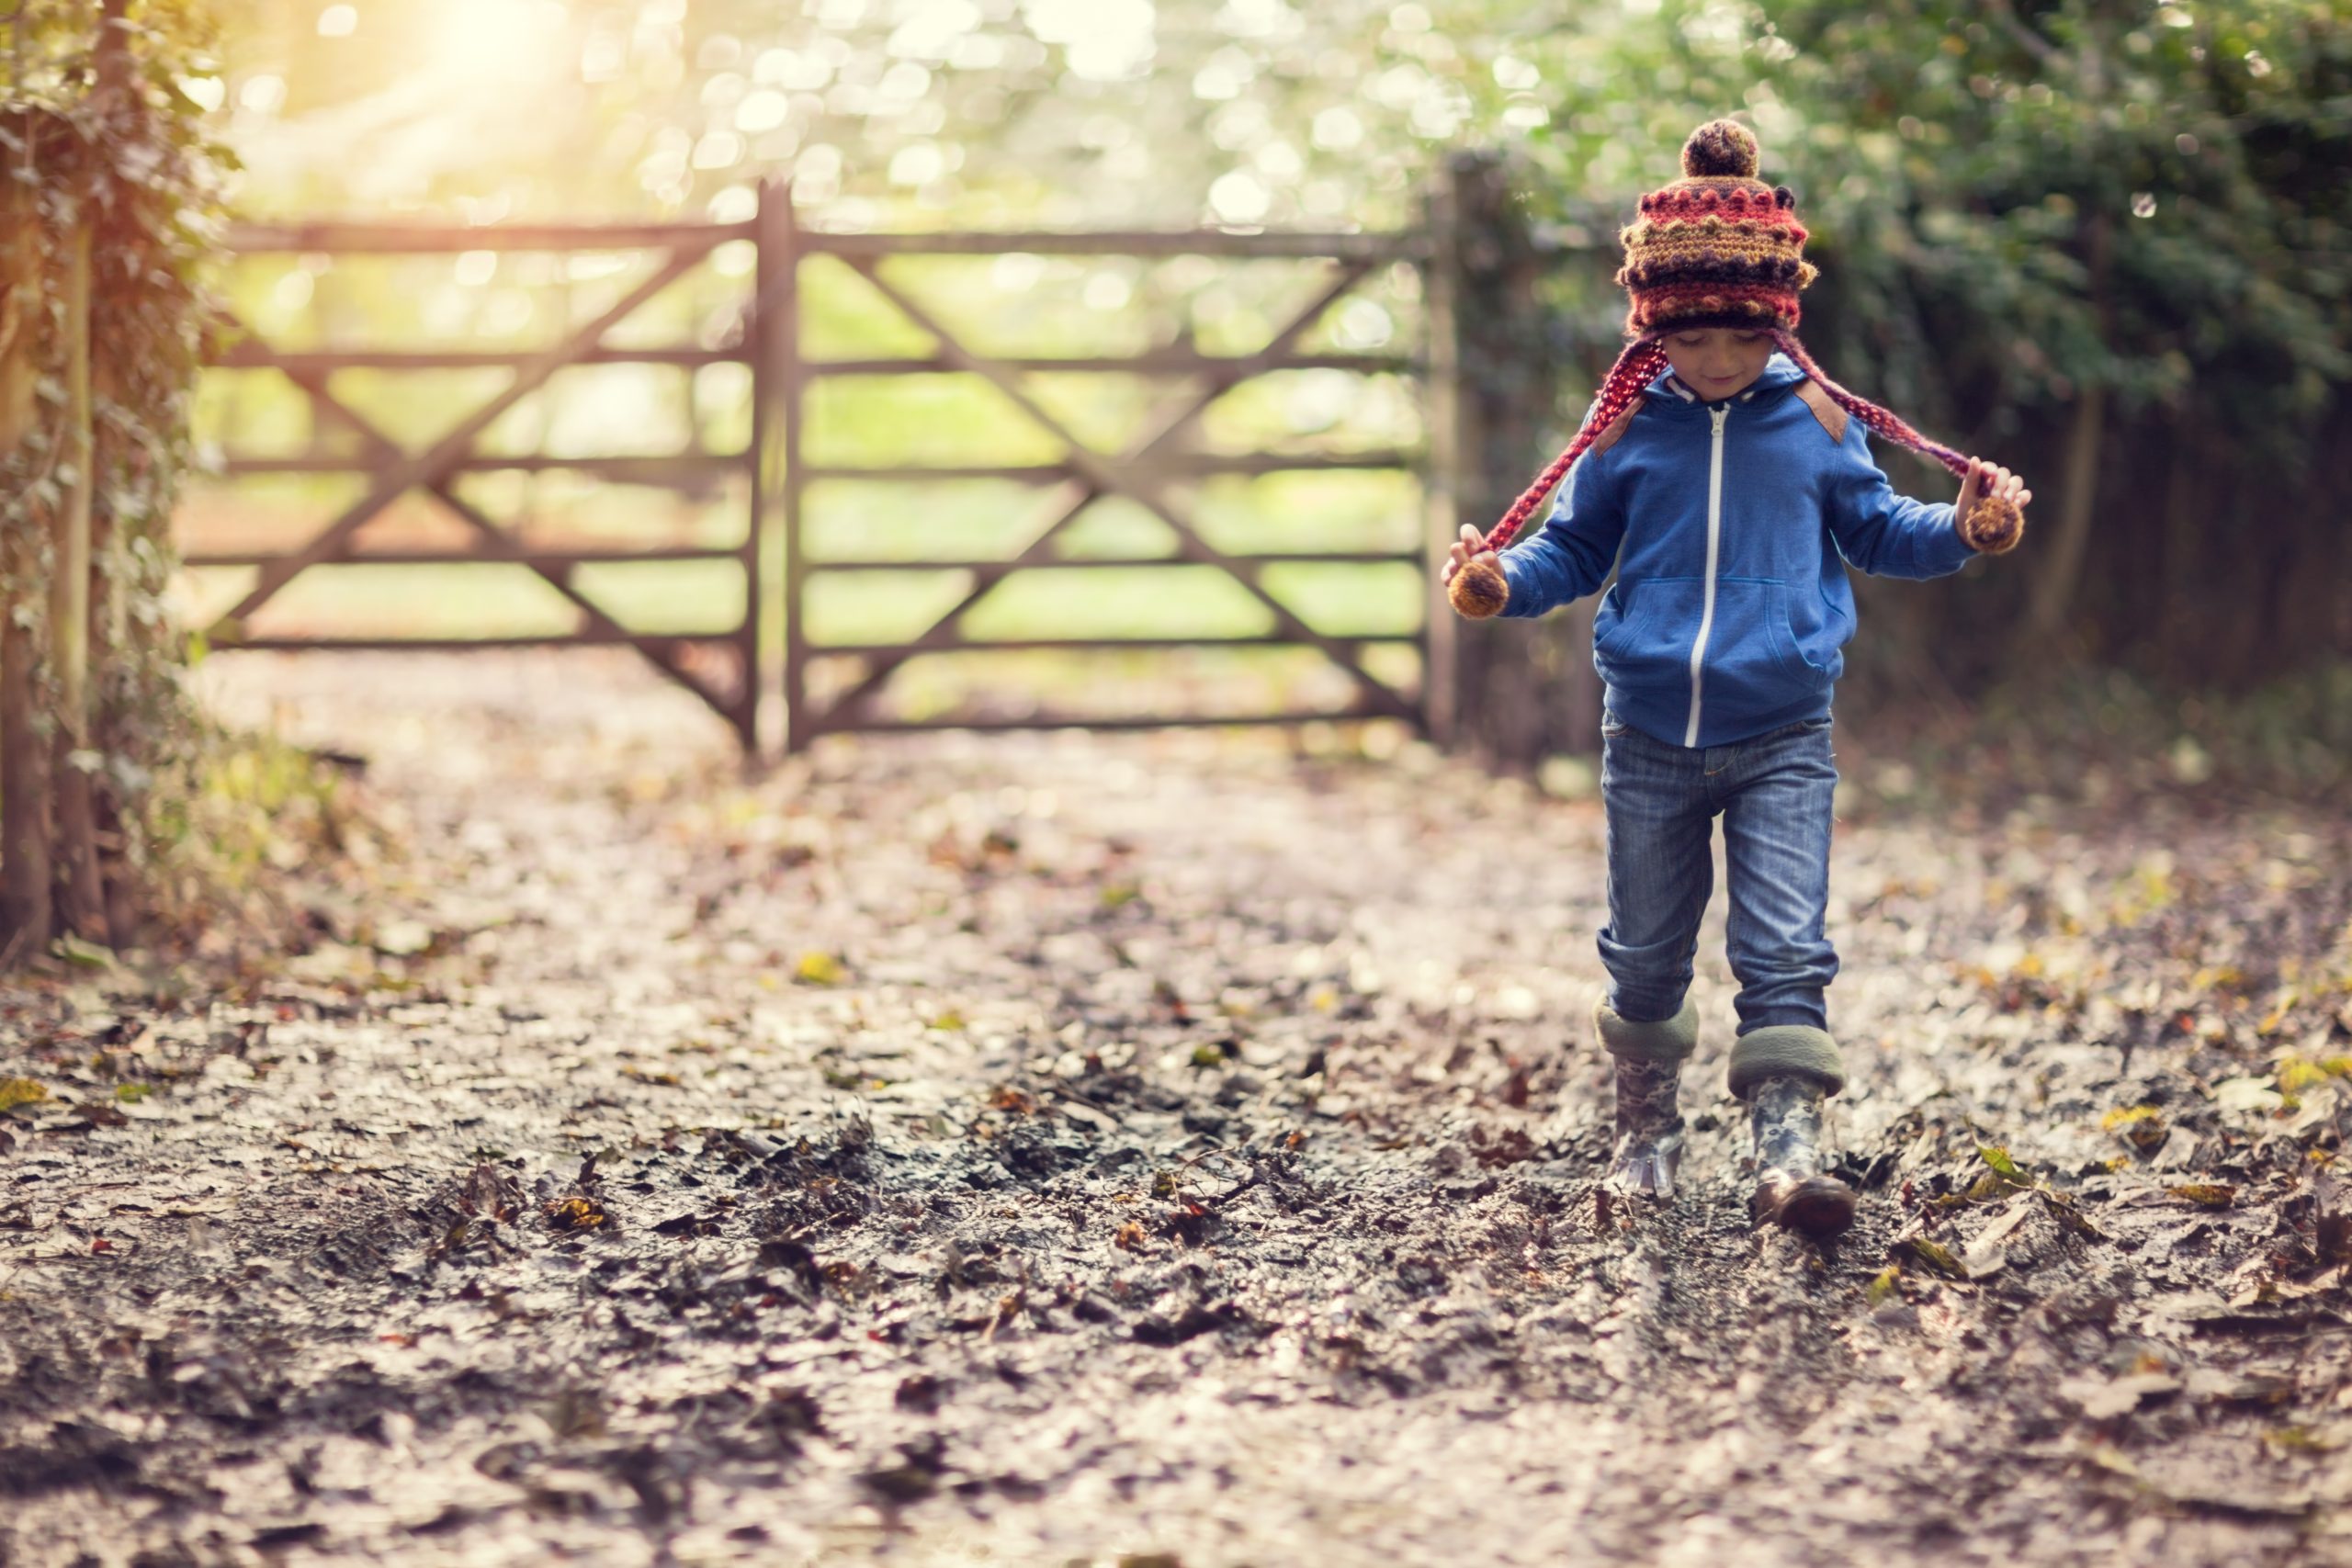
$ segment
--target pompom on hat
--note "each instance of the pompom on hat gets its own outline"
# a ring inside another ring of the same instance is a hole
[[[1796,216],[1792,191],[1758,179],[1759,147],[1752,132],[1732,120],[1717,118],[1694,130],[1681,152],[1682,177],[1640,197],[1637,219],[1620,232],[1626,258],[1615,279],[1628,292],[1627,345],[1611,368],[1574,440],[1487,536],[1490,551],[1504,549],[1590,444],[1640,398],[1649,382],[1668,366],[1662,338],[1673,332],[1716,326],[1762,331],[1833,400],[1881,438],[1920,453],[1964,479],[1971,468],[1968,457],[1919,434],[1898,417],[1828,378],[1793,334],[1801,320],[1800,295],[1818,273],[1803,256],[1807,232]],[[1497,615],[1508,603],[1508,582],[1490,554],[1480,553],[1457,572],[1448,592],[1456,612],[1476,619]],[[2023,521],[2015,504],[1990,495],[1980,497],[1957,525],[1964,540],[1981,553],[1998,554],[2016,546]]]

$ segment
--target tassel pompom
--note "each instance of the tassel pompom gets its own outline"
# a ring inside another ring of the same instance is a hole
[[[1455,575],[1447,588],[1450,605],[1458,615],[1470,619],[1490,618],[1500,614],[1509,604],[1510,584],[1492,551],[1473,556]]]
[[[1989,555],[2004,554],[2017,547],[2023,532],[2023,515],[2018,505],[2004,497],[1984,496],[1976,499],[1957,525],[1962,540],[1975,552]]]
[[[1756,138],[1747,129],[1729,119],[1717,119],[1698,127],[1688,139],[1681,153],[1681,164],[1687,178],[1754,178],[1758,173],[1759,151]]]

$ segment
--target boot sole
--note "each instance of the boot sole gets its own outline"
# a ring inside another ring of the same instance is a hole
[[[1858,1202],[1852,1190],[1832,1177],[1816,1175],[1794,1181],[1769,1179],[1756,1190],[1751,1206],[1758,1223],[1768,1221],[1822,1243],[1834,1240],[1852,1225]]]

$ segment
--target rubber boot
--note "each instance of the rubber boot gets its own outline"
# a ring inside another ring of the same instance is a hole
[[[1596,1009],[1596,1026],[1604,1045],[1616,1062],[1615,1143],[1607,1180],[1621,1191],[1661,1198],[1671,1197],[1684,1144],[1685,1125],[1678,1107],[1679,1066],[1695,1046],[1697,1024],[1696,1006],[1687,998],[1675,1018],[1656,1021],[1624,1020],[1604,1004]]]
[[[1612,1186],[1625,1193],[1671,1197],[1685,1140],[1685,1122],[1678,1111],[1679,1064],[1620,1058],[1616,1065],[1615,1144],[1609,1179]]]
[[[1798,1025],[1769,1025],[1751,1030],[1736,1040],[1729,1060],[1728,1086],[1733,1095],[1749,1104],[1759,1180],[1750,1203],[1757,1223],[1771,1222],[1822,1241],[1832,1240],[1852,1224],[1856,1200],[1849,1187],[1821,1172],[1818,1150],[1824,1098],[1839,1092],[1847,1081],[1841,1055],[1833,1037],[1822,1028]]]
[[[1805,1076],[1787,1075],[1765,1077],[1748,1094],[1753,1139],[1759,1177],[1751,1200],[1751,1213],[1756,1224],[1770,1222],[1823,1242],[1834,1240],[1851,1225],[1857,1203],[1854,1192],[1845,1183],[1821,1171],[1819,1153],[1824,1090],[1819,1080]]]

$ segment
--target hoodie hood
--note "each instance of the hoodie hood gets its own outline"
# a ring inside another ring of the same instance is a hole
[[[1806,374],[1785,354],[1775,350],[1757,380],[1725,401],[1752,402],[1771,394],[1781,393],[1807,379]],[[1684,386],[1669,368],[1654,378],[1645,389],[1650,400],[1668,412],[1683,409],[1702,410],[1706,406],[1694,390]]]

